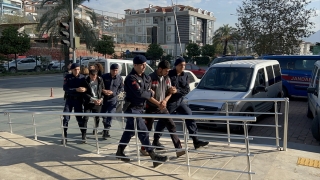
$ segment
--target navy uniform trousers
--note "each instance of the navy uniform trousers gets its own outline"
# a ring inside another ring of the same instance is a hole
[[[76,112],[82,113],[83,111],[83,105],[82,107],[83,102],[82,98],[78,97],[68,97],[66,100],[63,112],[72,112],[73,108],[75,113]],[[68,127],[68,123],[70,119],[70,116],[64,116],[63,122],[63,126],[64,126]],[[82,116],[76,116],[76,119],[79,125],[82,123]],[[65,133],[66,131],[67,127],[66,129],[65,127]],[[79,127],[81,127],[80,125]]]
[[[182,98],[178,100],[178,101],[170,103],[167,104],[167,108],[170,114],[171,114],[175,111],[178,113],[176,114],[188,115],[192,115],[192,112],[190,108],[181,100],[183,100]],[[186,119],[186,126],[189,132],[189,134],[197,134],[198,130],[195,120],[190,119]],[[156,138],[160,138],[162,134],[158,134],[157,136],[159,136]],[[197,139],[197,137],[193,137],[190,135],[193,139]]]
[[[150,132],[138,132],[138,137],[142,145],[146,146],[144,145],[150,146],[149,133]],[[135,132],[131,131],[125,131],[122,136],[120,140],[120,143],[129,143],[131,138],[135,135]],[[140,118],[142,117],[138,117],[136,118],[137,124],[137,130],[146,131],[148,131],[148,129],[145,123],[144,119]],[[126,112],[125,113],[139,114],[143,114],[143,106],[139,107],[136,107],[128,108]],[[134,130],[134,118],[132,117],[128,117],[127,120],[125,129],[128,130]],[[146,151],[149,152],[153,150],[153,148],[151,147],[145,147]]]

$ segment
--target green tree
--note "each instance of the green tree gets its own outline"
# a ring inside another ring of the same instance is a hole
[[[234,33],[236,30],[236,28],[231,27],[227,24],[228,25],[223,25],[223,26],[218,28],[214,33],[213,40],[213,44],[223,43],[223,50],[222,54],[224,55],[228,54],[227,53],[228,42],[232,40],[234,35]]]
[[[216,46],[207,44],[203,46],[202,46],[201,50],[202,56],[206,57],[204,56],[213,57],[215,54],[215,47]]]
[[[237,8],[237,11],[239,23],[237,26],[240,32],[244,32],[245,39],[249,41],[252,45],[252,47],[258,55],[271,53],[273,54],[278,53],[287,54],[291,54],[295,53],[300,43],[302,38],[310,36],[313,32],[310,30],[314,28],[314,23],[310,21],[310,18],[317,16],[314,8],[308,9],[307,8],[311,1],[303,0],[267,0],[261,1],[243,0],[242,5]]]
[[[221,43],[217,43],[215,44],[214,45],[216,54],[220,54],[219,55],[223,54],[224,47],[223,46]]]
[[[3,29],[2,34],[2,35],[0,38],[0,45],[1,43],[0,49],[0,53],[4,54],[5,55],[11,54],[15,54],[15,58],[16,60],[16,55],[20,53],[22,54],[27,52],[30,48],[31,47],[30,40],[29,36],[23,32],[23,33],[18,32],[18,28],[13,26],[9,26],[8,28]],[[16,68],[17,66],[17,61],[15,61],[16,63]]]
[[[69,0],[45,0],[41,3],[44,7],[47,2],[54,3],[58,3],[54,8],[49,10],[44,14],[42,16],[37,27],[37,31],[39,31],[40,38],[43,34],[47,33],[51,36],[60,36],[60,31],[59,22],[67,22],[65,23],[71,22],[71,6]],[[96,42],[97,38],[96,36],[96,32],[94,28],[97,24],[97,18],[94,12],[85,11],[90,20],[74,18],[75,31],[75,35],[79,36],[85,43],[88,50],[92,51]],[[73,8],[75,9],[84,2],[90,0],[73,0]]]
[[[95,47],[94,46],[94,51],[98,52],[98,53],[102,54],[106,57],[107,54],[111,55],[112,54],[116,51],[114,51],[115,46],[113,41],[113,37],[112,36],[102,35],[102,36],[101,40],[97,41]]]
[[[199,56],[201,54],[201,50],[198,44],[191,42],[186,46],[187,54],[187,56],[193,59],[195,57]]]
[[[160,45],[161,44],[149,44],[148,48],[146,52],[147,59],[148,58],[152,60],[156,60],[160,59],[163,55],[164,51]]]

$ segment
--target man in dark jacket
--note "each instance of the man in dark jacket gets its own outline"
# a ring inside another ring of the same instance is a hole
[[[105,88],[103,91],[104,97],[103,107],[102,105],[101,113],[115,113],[118,101],[118,96],[123,89],[123,81],[122,77],[118,74],[119,65],[117,64],[112,64],[110,67],[110,73],[107,73],[101,76],[104,82]],[[106,139],[110,137],[109,130],[106,130],[111,127],[112,121],[112,117],[103,116],[103,120],[104,130],[102,134],[103,139]]]
[[[101,77],[98,77],[98,71],[96,70],[91,70],[89,71],[89,75],[84,81],[84,86],[87,90],[84,95],[84,113],[91,113],[89,112],[96,113],[100,113],[101,107],[103,100],[103,93],[104,85],[103,81]],[[87,123],[89,118],[88,116],[84,116],[80,127],[87,128]],[[82,129],[82,139],[83,143],[86,143],[86,129]],[[99,116],[95,116],[95,122],[99,121]],[[97,125],[94,127],[97,128]]]
[[[180,57],[175,61],[175,69],[171,70],[170,69],[169,76],[171,81],[172,87],[172,95],[168,102],[167,103],[167,108],[171,115],[174,111],[175,111],[180,114],[188,115],[192,115],[192,111],[191,110],[183,101],[184,96],[186,96],[190,91],[189,82],[189,78],[187,74],[184,71],[186,63],[184,58]],[[208,145],[209,142],[199,140],[197,136],[191,136],[197,134],[198,130],[195,120],[187,119],[186,122],[186,126],[189,132],[189,133],[193,140],[193,142],[195,149]],[[159,139],[161,135],[162,134],[158,134]]]

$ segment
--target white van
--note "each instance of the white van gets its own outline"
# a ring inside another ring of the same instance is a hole
[[[320,87],[319,88],[320,68],[320,61],[316,61],[314,65],[313,72],[312,70],[311,78],[309,86],[307,90],[308,96],[308,106],[307,117],[312,118],[313,118],[313,120],[311,126],[311,130],[313,137],[319,141],[320,141],[320,114],[319,116],[320,110],[320,97],[319,93]]]
[[[130,73],[133,67],[133,62],[132,60],[114,59],[106,59],[98,58],[100,59],[95,59],[89,60],[83,64],[86,67],[90,67],[88,66],[93,65],[96,63],[100,63],[104,68],[104,73],[109,73],[110,71],[110,66],[115,63],[119,65],[119,70],[118,70],[123,79]],[[148,64],[146,67],[145,73],[148,74],[152,73],[154,71]]]
[[[225,102],[200,102],[195,100],[204,99],[229,99],[236,98],[234,99],[257,98],[279,98],[283,96],[280,66],[277,60],[243,60],[241,61],[231,61],[215,64],[208,69],[206,73],[202,78],[198,86],[185,97],[186,102],[192,111],[196,111],[198,112],[193,114],[207,114],[205,111],[225,111]],[[236,102],[232,103],[228,103],[228,112],[263,112],[270,111],[274,106],[274,102]],[[241,130],[242,126],[234,126],[235,130]],[[278,103],[278,111],[279,111],[282,103]],[[251,116],[253,115],[249,113],[241,115]],[[215,127],[217,125],[211,124]],[[200,112],[204,111],[204,113]]]

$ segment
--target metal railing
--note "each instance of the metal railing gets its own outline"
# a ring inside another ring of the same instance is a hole
[[[289,98],[248,98],[246,99],[217,99],[213,100],[203,99],[191,100],[187,100],[185,101],[189,104],[193,104],[200,105],[196,103],[203,103],[224,102],[225,104],[225,111],[191,111],[194,113],[208,114],[212,114],[216,115],[219,114],[227,116],[234,114],[241,115],[249,114],[254,115],[274,115],[275,117],[275,121],[274,125],[251,124],[248,124],[248,126],[255,126],[275,128],[275,138],[271,137],[255,136],[248,136],[257,139],[259,138],[264,139],[275,139],[275,144],[278,150],[288,151],[287,150],[287,146],[288,124],[289,102]],[[274,102],[274,112],[241,112],[229,111],[229,103],[233,103],[234,102]],[[283,127],[279,124],[279,115],[282,115],[282,113],[278,111],[278,102],[284,102],[284,115],[283,146],[281,150],[279,139],[280,141],[281,139],[279,136],[279,127]],[[238,124],[230,123],[229,119],[228,121],[227,119],[226,123],[212,123],[215,124],[227,124],[227,128],[228,144],[232,143],[231,142],[230,135],[230,125],[240,125]]]
[[[249,140],[254,139],[249,137],[248,132],[248,123],[255,122],[256,118],[255,117],[237,116],[223,116],[201,115],[181,115],[159,114],[130,114],[112,113],[108,113],[108,116],[113,117],[118,117],[122,118],[129,117],[134,117],[134,130],[129,130],[122,128],[111,128],[107,130],[114,131],[130,131],[134,132],[136,138],[134,144],[127,143],[107,143],[110,144],[123,144],[136,147],[136,158],[132,158],[137,160],[140,166],[140,161],[145,159],[141,159],[139,150],[142,145],[138,142],[138,132],[150,132],[148,131],[137,130],[137,124],[136,119],[137,117],[146,118],[150,118],[150,117],[158,119],[161,118],[168,118],[181,119],[183,124],[183,133],[178,132],[174,133],[164,132],[159,132],[165,134],[174,134],[178,135],[183,136],[184,142],[184,149],[186,156],[185,160],[185,164],[169,162],[164,162],[164,164],[176,164],[182,166],[187,166],[188,172],[188,176],[190,176],[190,168],[193,167],[200,168],[233,172],[242,173],[248,173],[248,179],[252,179],[252,175],[255,172],[251,172],[251,165],[250,156],[252,156],[250,152],[249,144]],[[235,154],[223,152],[219,153],[217,152],[194,150],[189,149],[187,141],[189,136],[188,131],[186,127],[186,119],[203,119],[211,121],[228,121],[240,123],[243,123],[244,136],[231,137],[230,135],[226,136],[222,136],[202,135],[201,134],[193,135],[191,136],[205,137],[229,139],[244,139],[245,143],[246,153],[244,154],[237,154],[238,157],[242,155],[247,157],[247,171],[234,170],[208,167],[204,166],[199,166],[191,165],[190,162],[189,152],[197,152],[207,154],[214,154],[235,155]],[[69,139],[64,136],[64,128],[73,129],[80,129],[76,128],[67,127],[63,126],[63,120],[62,116],[106,116],[106,113],[72,113],[60,112],[46,111],[42,112],[20,111],[13,111],[6,111],[5,113],[8,117],[8,122],[10,129],[10,133],[13,133],[13,129],[12,124],[21,124],[23,123],[13,123],[11,118],[11,114],[32,114],[32,124],[24,124],[33,126],[34,132],[34,139],[37,140],[38,139],[37,130],[37,126],[35,119],[35,115],[55,115],[60,116],[61,120],[62,140]],[[100,154],[99,139],[98,141],[97,133],[95,133],[95,138],[97,154]],[[81,128],[84,129],[93,129],[97,130],[100,128]],[[165,149],[180,150],[175,148],[167,148]],[[154,146],[149,146],[143,145],[145,147],[156,147]],[[114,155],[108,155],[106,156],[118,157]],[[63,141],[64,146],[66,146],[65,141]],[[153,162],[158,162],[151,160],[147,160]],[[157,131],[149,131],[155,133]]]

